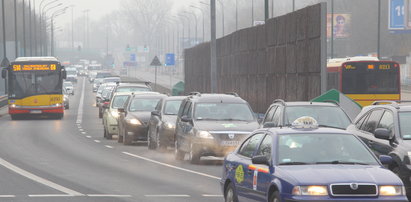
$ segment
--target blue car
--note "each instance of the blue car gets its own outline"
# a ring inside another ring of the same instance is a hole
[[[343,130],[328,128],[319,128],[315,120],[309,117],[303,117],[296,120],[290,128],[280,128],[262,129],[254,131],[234,152],[229,154],[224,160],[221,186],[226,202],[249,201],[288,202],[303,201],[407,201],[403,184],[399,177],[383,166],[392,162],[391,156],[380,156],[379,159],[366,147],[358,137]]]

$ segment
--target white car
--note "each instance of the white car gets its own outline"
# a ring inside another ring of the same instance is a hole
[[[67,94],[72,95],[74,95],[74,87],[73,83],[69,81],[65,81],[64,83],[63,81],[63,87],[67,93]]]

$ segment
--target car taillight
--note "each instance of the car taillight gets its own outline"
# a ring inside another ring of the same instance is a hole
[[[108,106],[110,103],[111,102],[104,102],[103,105]]]

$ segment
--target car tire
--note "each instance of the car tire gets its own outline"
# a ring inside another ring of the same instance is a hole
[[[123,135],[121,131],[119,129],[118,138],[118,143],[123,143]]]
[[[176,139],[175,141],[174,145],[175,144],[174,148],[175,158],[177,160],[184,160],[185,153],[179,149],[178,145],[178,141]]]
[[[105,127],[102,128],[104,128],[103,131],[103,137],[106,138],[107,138],[107,131]]]
[[[230,182],[227,186],[224,192],[224,196],[225,202],[238,202],[238,198],[237,197],[232,183]]]
[[[126,145],[131,145],[132,143],[132,137],[131,137],[127,134],[127,130],[125,129],[124,128],[123,139],[123,144]]]
[[[156,145],[153,141],[153,139],[150,134],[151,134],[150,130],[147,135],[147,142],[148,148],[149,150],[153,150],[156,149],[155,146]]]
[[[278,191],[273,192],[270,196],[270,198],[269,202],[281,202],[281,200],[280,195]]]
[[[200,161],[200,157],[201,157],[199,152],[197,150],[192,143],[190,143],[190,147],[189,158],[191,164],[198,164]]]
[[[161,139],[160,133],[159,133],[157,129],[156,134],[156,142],[155,140],[156,144],[156,149],[163,152],[164,151],[166,151],[167,147]]]

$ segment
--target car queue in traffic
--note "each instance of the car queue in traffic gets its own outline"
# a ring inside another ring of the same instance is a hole
[[[409,141],[410,137],[407,122],[410,117],[408,113],[411,109],[405,102],[381,101],[364,108],[353,122],[337,102],[289,102],[279,99],[274,100],[260,120],[248,103],[236,93],[212,94],[193,92],[185,96],[171,96],[153,91],[149,82],[131,81],[123,81],[118,77],[108,73],[95,73],[101,78],[90,80],[96,95],[96,105],[99,109],[98,117],[102,119],[103,135],[105,139],[115,139],[126,146],[138,142],[146,142],[148,149],[162,152],[173,151],[176,160],[187,160],[193,164],[199,164],[205,156],[224,157],[222,176],[220,182],[225,201],[233,202],[242,201],[268,201],[273,202],[304,201],[408,201],[406,193],[410,193],[411,160]]]

